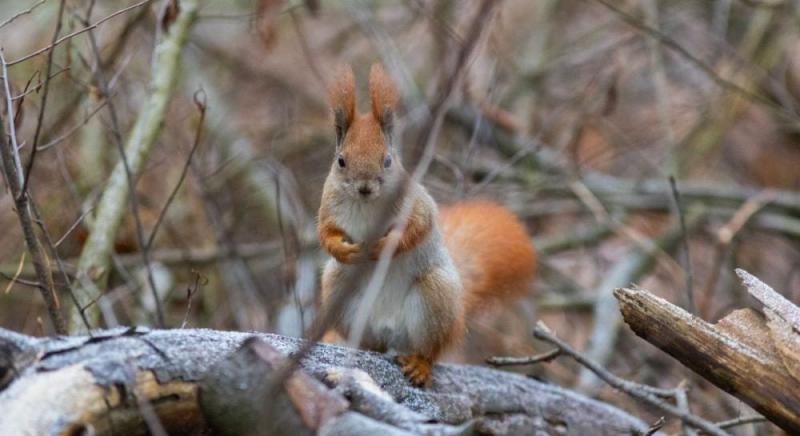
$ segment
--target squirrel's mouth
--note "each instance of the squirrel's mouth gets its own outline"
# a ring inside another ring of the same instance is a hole
[[[365,201],[369,201],[374,199],[379,196],[379,190],[380,186],[373,183],[360,183],[353,186],[352,192],[355,197],[360,200]]]
[[[356,191],[354,195],[357,201],[370,202],[374,200],[378,197],[378,193],[377,192],[373,192],[366,194]]]

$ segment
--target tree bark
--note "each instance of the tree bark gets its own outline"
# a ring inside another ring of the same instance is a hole
[[[791,434],[800,434],[800,350],[800,337],[796,325],[799,319],[800,310],[756,278],[742,270],[737,270],[751,294],[764,304],[763,314],[751,309],[736,310],[715,324],[711,324],[644,290],[618,288],[615,292],[625,321],[637,335],[663,350],[706,379],[747,403],[771,421]]]
[[[613,406],[515,374],[479,367],[455,365],[437,365],[430,388],[418,389],[409,385],[390,356],[324,344],[317,345],[290,378],[276,381],[270,377],[302,344],[302,340],[268,334],[199,330],[154,330],[133,328],[97,331],[90,337],[35,338],[0,329],[0,434],[77,434],[85,429],[101,434],[159,434],[162,430],[171,434],[190,434],[202,431],[206,434],[314,434],[375,434],[376,430],[390,434],[537,434],[620,434],[646,431],[647,425]]]

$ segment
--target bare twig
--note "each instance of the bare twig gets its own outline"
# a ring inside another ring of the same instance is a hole
[[[782,108],[778,107],[769,99],[759,94],[753,92],[743,87],[720,76],[713,68],[709,66],[673,39],[659,30],[647,25],[612,2],[605,0],[592,0],[607,8],[620,17],[620,19],[631,26],[655,39],[664,46],[677,53],[701,70],[713,81],[719,86],[723,88],[737,93],[749,99],[750,100],[771,108],[783,111]]]
[[[671,175],[669,179],[672,196],[674,201],[680,227],[681,237],[681,245],[683,253],[684,267],[686,283],[687,308],[690,313],[695,314],[696,309],[693,286],[693,272],[688,241],[688,236],[683,206],[675,178]]]
[[[661,416],[658,420],[651,425],[644,434],[643,436],[651,436],[655,434],[662,428],[663,428],[666,423],[665,417]]]
[[[566,234],[556,237],[535,239],[534,245],[537,251],[540,255],[546,255],[550,256],[565,251],[578,248],[583,248],[596,245],[607,239],[613,232],[611,223],[600,223],[596,225],[588,228],[579,228]],[[618,217],[612,217],[612,221],[619,221]]]
[[[143,1],[124,8],[113,13],[88,26],[66,35],[58,39],[51,44],[13,61],[7,63],[9,67],[20,63],[37,56],[51,49],[65,41],[70,39],[82,33],[86,32],[95,28],[107,21],[113,18],[151,2],[153,0],[143,0]]]
[[[30,85],[34,77],[40,73],[38,69],[30,79],[23,92],[12,97],[12,100],[16,101],[19,100],[23,100],[28,95],[32,93],[38,92],[45,84],[46,80],[40,80],[38,83],[31,87]],[[71,69],[68,67],[64,67],[50,74],[47,79],[52,79],[65,72],[69,71]]]
[[[81,224],[86,216],[94,210],[93,206],[82,213],[64,233],[54,244],[54,247],[58,247],[77,227]]]
[[[680,419],[690,425],[709,434],[719,436],[726,436],[727,433],[711,422],[682,410],[658,397],[658,392],[671,396],[675,393],[671,390],[662,390],[639,384],[617,377],[597,363],[575,350],[571,346],[554,335],[543,323],[539,322],[533,333],[535,337],[558,347],[564,354],[569,356],[596,375],[611,386],[651,405],[667,413]]]
[[[0,277],[1,277],[9,282],[5,292],[6,293],[10,292],[11,289],[14,284],[18,283],[22,285],[36,288],[40,288],[39,282],[30,280],[17,277],[9,276],[3,273],[0,273]]]
[[[141,254],[146,272],[146,276],[152,295],[155,308],[157,325],[163,328],[165,324],[164,316],[160,298],[156,286],[149,257],[149,244],[145,245],[143,226],[139,209],[139,203],[136,191],[136,179],[131,170],[120,130],[120,126],[115,107],[110,95],[111,91],[102,66],[102,57],[93,31],[88,32],[90,44],[95,58],[96,66],[95,77],[107,105],[112,128],[111,132],[125,171],[130,200],[131,209],[135,224],[137,240],[141,250]],[[94,4],[94,0],[88,8],[86,20],[88,23]]]
[[[653,79],[656,95],[656,102],[659,118],[664,134],[664,139],[667,149],[673,150],[676,144],[672,116],[670,112],[670,90],[664,63],[664,57],[659,43],[656,39],[648,38],[648,43]],[[645,0],[642,4],[647,23],[655,29],[659,31],[659,6],[657,0]],[[678,171],[677,167],[671,170]]]
[[[718,422],[715,424],[720,428],[725,429],[748,424],[759,423],[763,423],[768,422],[766,418],[762,416],[758,415],[754,415],[750,416],[744,416],[724,421]]]
[[[561,355],[562,352],[560,348],[555,348],[555,349],[539,354],[533,356],[517,358],[513,357],[503,357],[495,356],[487,359],[487,363],[494,366],[506,366],[527,365],[545,362],[549,362]]]
[[[208,279],[196,271],[192,271],[195,277],[193,285],[187,288],[187,305],[183,320],[181,324],[180,329],[184,329],[187,325],[189,316],[191,312],[192,305],[193,299],[196,294],[199,290],[200,286],[207,285]]]
[[[228,255],[224,257],[221,267],[223,277],[226,282],[238,285],[247,301],[242,301],[238,292],[230,293],[231,305],[239,310],[232,310],[232,314],[240,327],[251,329],[264,329],[268,324],[267,312],[262,310],[255,312],[258,317],[251,321],[250,317],[254,312],[250,310],[244,310],[240,308],[250,308],[255,305],[259,305],[258,296],[260,290],[259,286],[250,267],[239,252],[239,246],[235,241],[230,231],[224,223],[222,217],[223,210],[217,199],[213,196],[203,174],[202,174],[196,161],[192,160],[189,167],[200,188],[200,194],[205,212],[215,237],[217,244],[221,245]]]
[[[674,390],[675,394],[674,397],[676,405],[678,408],[686,413],[691,413],[691,411],[688,396],[687,380],[682,380]],[[697,431],[684,421],[682,426],[683,436],[698,436]]]
[[[714,295],[716,291],[716,286],[722,271],[723,262],[729,251],[731,243],[748,222],[770,202],[774,197],[774,193],[765,191],[745,201],[729,220],[729,221],[718,230],[713,261],[709,276],[702,291],[703,298],[699,313],[706,319],[710,317],[711,304],[714,300]]]
[[[651,269],[658,254],[672,249],[680,242],[681,231],[679,225],[673,225],[656,241],[647,241],[647,246],[643,248],[637,245],[630,253],[621,259],[606,276],[602,283],[595,288],[595,293],[598,297],[595,303],[593,326],[589,344],[586,353],[589,357],[603,365],[607,363],[613,352],[621,324],[621,316],[619,312],[617,303],[613,295],[613,289],[620,286],[626,286],[638,280]],[[598,385],[598,380],[588,369],[584,369],[580,372],[578,385],[579,389],[585,392],[592,392]],[[703,212],[696,210],[690,215],[688,228],[693,228],[702,218]]]
[[[11,23],[20,17],[28,14],[32,13],[34,9],[45,3],[48,0],[41,0],[34,4],[27,9],[19,12],[13,15],[6,20],[0,23],[0,28],[1,28]]]
[[[483,1],[480,6],[457,55],[453,71],[443,75],[443,81],[438,88],[439,92],[431,105],[431,116],[421,130],[421,136],[412,151],[412,162],[416,163],[423,158],[425,147],[438,130],[434,128],[437,123],[441,123],[447,110],[454,91],[460,85],[463,80],[474,53],[474,49],[487,32],[483,31],[487,27],[494,15],[494,10],[497,4],[491,1]],[[441,117],[437,115],[441,112]]]
[[[78,279],[82,285],[77,295],[81,310],[86,310],[97,298],[108,278],[109,270],[109,260],[115,236],[121,221],[131,188],[127,174],[138,177],[150,151],[163,126],[163,120],[177,76],[180,54],[188,36],[188,32],[194,19],[197,7],[197,0],[188,0],[181,3],[182,11],[164,39],[155,47],[156,61],[154,70],[152,91],[144,105],[128,138],[125,154],[129,164],[127,169],[124,161],[118,162],[111,175],[107,186],[97,206],[97,212],[92,230],[82,251],[78,266]],[[99,313],[95,307],[91,312],[90,318],[98,319]],[[73,312],[73,326],[76,318]]]
[[[32,143],[31,153],[28,164],[24,173],[24,180],[19,195],[27,195],[27,190],[37,155],[37,147],[43,123],[44,115],[47,105],[47,100],[49,93],[49,87],[53,61],[55,42],[58,38],[62,26],[62,22],[65,5],[65,0],[60,0],[56,21],[56,27],[52,39],[51,48],[48,52],[43,91],[36,126]]]
[[[41,152],[57,145],[79,130],[91,120],[102,108],[106,106],[111,96],[109,96],[101,103],[100,103],[87,114],[82,120],[58,137],[44,144],[37,147]]]
[[[199,112],[200,116],[195,134],[194,141],[180,175],[178,181],[171,192],[164,206],[161,210],[148,238],[146,245],[149,249],[152,245],[158,230],[165,216],[168,209],[172,203],[184,181],[189,169],[193,157],[201,142],[201,138],[207,107],[205,94],[201,89],[195,93],[194,98],[195,105]]]
[[[21,195],[21,190],[24,179],[21,168],[18,149],[14,132],[14,116],[13,105],[10,101],[11,96],[5,59],[0,51],[0,62],[2,62],[6,99],[9,106],[8,120],[11,140],[7,139],[2,117],[0,115],[0,160],[2,160],[3,172],[11,194],[14,198],[15,208],[23,233],[25,241],[33,262],[42,295],[55,331],[59,334],[67,334],[66,323],[60,311],[60,306],[52,278],[52,271],[43,251],[34,229],[29,199],[28,195]]]
[[[68,294],[74,306],[78,308],[78,302],[71,285],[69,277],[66,272],[66,268],[60,257],[58,252],[47,229],[36,205],[31,197],[30,202],[31,209],[34,215],[35,220],[41,231],[43,238],[44,246],[47,250],[51,258],[55,260],[57,271],[62,281],[60,285]],[[81,321],[88,331],[91,327],[85,315],[81,312]],[[90,331],[89,336],[93,335]]]
[[[20,260],[16,271],[13,276],[7,277],[9,281],[8,285],[4,290],[3,294],[7,294],[11,289],[19,277],[23,269],[25,261],[26,256],[24,252],[20,257]],[[38,282],[37,285],[38,287]]]

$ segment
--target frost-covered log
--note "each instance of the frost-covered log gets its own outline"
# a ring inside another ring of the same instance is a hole
[[[302,362],[300,370],[276,384],[273,375],[288,362],[287,357],[303,344],[299,339],[266,334],[201,330],[154,330],[131,328],[95,332],[92,337],[35,338],[0,329],[0,434],[82,434],[83,429],[100,434],[158,434],[160,429],[175,435],[209,430],[211,434],[274,434],[277,429],[283,434],[375,434],[379,431],[388,434],[521,434],[628,434],[645,430],[648,425],[616,408],[560,388],[514,374],[474,366],[438,365],[430,388],[420,390],[409,385],[389,356],[324,344],[316,345]]]

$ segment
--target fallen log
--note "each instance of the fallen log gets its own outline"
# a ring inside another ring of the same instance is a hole
[[[273,380],[270,376],[303,344],[302,340],[270,334],[216,331],[199,329],[157,330],[130,328],[94,332],[92,336],[35,338],[0,329],[0,434],[199,434],[233,434],[245,432],[256,434],[373,434],[378,430],[388,434],[513,434],[543,432],[549,434],[628,434],[646,431],[648,425],[613,406],[522,376],[481,367],[457,365],[437,365],[431,387],[419,390],[407,383],[390,356],[324,344],[316,345],[288,380]]]
[[[771,421],[791,434],[800,434],[800,352],[799,309],[758,279],[742,270],[736,270],[751,294],[764,305],[761,313],[749,308],[736,310],[713,325],[662,299],[645,290],[622,288],[614,290],[625,321],[636,334],[669,354],[701,376],[747,403]]]

